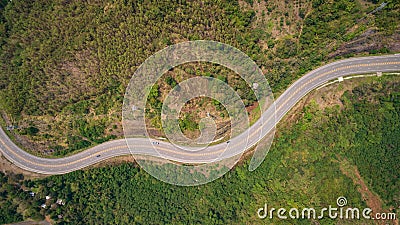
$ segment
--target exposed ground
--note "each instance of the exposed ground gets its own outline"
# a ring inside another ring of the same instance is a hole
[[[369,189],[364,180],[361,176],[357,168],[357,166],[351,164],[348,160],[343,158],[338,161],[339,165],[340,163],[340,168],[343,174],[344,174],[353,180],[353,181],[358,187],[357,191],[361,194],[362,198],[366,203],[369,208],[372,209],[372,216],[375,216],[375,213],[383,213],[381,212],[389,213],[389,211],[387,210],[383,210],[383,202],[378,195],[374,193]],[[392,221],[387,221],[381,220],[383,221],[376,221],[376,223],[381,224],[388,224],[394,222]]]
[[[25,179],[42,178],[43,178],[49,175],[47,175],[39,174],[28,171],[25,170],[20,168],[13,164],[9,161],[0,153],[0,171],[6,174],[23,174]]]

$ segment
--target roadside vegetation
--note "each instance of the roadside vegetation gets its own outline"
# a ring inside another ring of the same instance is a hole
[[[336,59],[355,55],[376,54],[400,51],[399,46],[399,2],[392,0],[381,10],[373,14],[369,14],[384,1],[344,0],[335,1],[319,0],[273,1],[182,1],[98,1],[87,3],[79,1],[5,1],[0,1],[0,67],[0,107],[2,117],[6,124],[19,126],[11,132],[18,144],[36,154],[47,156],[61,156],[112,139],[122,137],[121,116],[122,98],[130,78],[138,66],[148,57],[166,46],[184,41],[201,39],[220,41],[236,47],[250,56],[262,69],[275,93],[279,95],[294,80],[319,65]],[[195,136],[198,125],[196,120],[182,114],[182,125]],[[148,123],[158,127],[157,111],[152,111]],[[172,85],[178,79],[163,80],[156,89],[163,88],[162,83]],[[159,108],[161,98],[151,104]],[[219,68],[213,65],[208,65],[210,72]],[[215,78],[225,74],[211,73]],[[162,90],[155,90],[153,94],[162,94]],[[220,117],[221,124],[227,119]],[[244,100],[252,100],[247,95]]]
[[[251,119],[256,120],[258,116],[256,109],[258,105],[256,101],[256,97],[253,91],[239,75],[232,71],[222,66],[209,63],[199,63],[189,63],[178,66],[164,74],[158,82],[152,88],[148,97],[147,108],[147,116],[149,133],[155,136],[162,136],[161,112],[162,108],[162,103],[170,91],[176,87],[180,83],[186,80],[197,76],[201,76],[209,78],[214,78],[226,83],[239,95],[243,102]],[[187,102],[182,109],[179,116],[179,122],[181,129],[186,136],[193,138],[200,136],[200,119],[210,117],[215,121],[217,128],[216,140],[222,137],[229,137],[230,123],[229,114],[223,105],[217,100],[206,97],[198,97]]]
[[[257,170],[250,173],[247,169],[249,159],[245,160],[233,170],[216,181],[197,187],[179,187],[166,184],[155,179],[141,169],[130,163],[91,169],[31,181],[17,175],[0,176],[0,212],[1,224],[29,218],[40,220],[46,215],[60,224],[67,224],[80,222],[84,224],[188,224],[264,224],[269,221],[278,224],[310,224],[310,220],[283,220],[275,219],[268,221],[257,219],[257,209],[267,203],[269,207],[310,207],[321,208],[330,205],[335,206],[338,196],[346,196],[349,207],[371,207],[376,212],[396,212],[400,204],[400,169],[398,163],[400,159],[399,125],[400,107],[400,81],[398,77],[382,77],[380,78],[368,78],[354,87],[343,90],[336,104],[329,103],[328,95],[334,95],[343,88],[342,84],[335,84],[331,91],[323,91],[326,96],[310,93],[314,97],[302,106],[292,111],[284,120],[292,122],[280,125],[273,145],[265,160]],[[312,221],[324,224],[374,224],[374,221],[358,220],[332,220],[325,219]],[[58,199],[65,200],[65,205],[55,204]],[[362,174],[358,181],[354,179],[358,173]],[[36,193],[35,197],[28,196],[31,191]],[[326,99],[320,103],[315,98]],[[46,195],[52,197],[48,200],[44,199]],[[46,203],[46,209],[40,207]],[[394,221],[387,221],[390,225]]]

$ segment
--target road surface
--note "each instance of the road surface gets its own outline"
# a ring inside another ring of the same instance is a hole
[[[62,174],[77,170],[107,159],[117,156],[130,154],[147,155],[162,157],[176,161],[186,163],[203,163],[228,158],[240,154],[254,145],[270,132],[289,110],[303,97],[309,92],[329,81],[348,75],[382,72],[396,72],[400,71],[400,55],[392,55],[352,58],[331,63],[321,67],[306,74],[290,86],[261,117],[260,119],[244,132],[226,142],[211,146],[203,150],[198,150],[194,151],[194,149],[184,150],[177,148],[170,143],[157,140],[151,140],[144,138],[134,138],[109,141],[79,153],[67,157],[54,159],[42,158],[30,154],[21,149],[13,143],[0,127],[0,150],[5,157],[17,166],[29,171],[45,174]],[[133,148],[129,149],[127,143]]]

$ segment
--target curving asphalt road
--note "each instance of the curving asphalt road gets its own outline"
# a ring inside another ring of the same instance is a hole
[[[400,55],[387,55],[385,56],[379,56],[352,58],[331,63],[321,67],[306,74],[290,86],[261,117],[257,122],[253,124],[250,128],[241,134],[233,138],[227,143],[210,146],[204,150],[194,151],[178,149],[170,143],[157,140],[150,140],[143,138],[135,138],[115,140],[107,142],[71,156],[55,159],[41,158],[30,154],[21,149],[13,143],[0,127],[0,150],[5,157],[17,166],[29,171],[45,174],[62,174],[77,170],[115,156],[127,155],[132,153],[136,155],[148,155],[162,157],[176,161],[186,163],[202,163],[216,161],[240,154],[254,145],[270,132],[289,110],[303,97],[309,92],[328,81],[341,77],[350,75],[380,72],[393,72],[400,71]],[[127,143],[133,148],[129,149]],[[152,142],[158,142],[153,146]]]

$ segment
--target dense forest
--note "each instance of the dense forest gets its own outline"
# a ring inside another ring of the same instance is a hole
[[[400,2],[396,0],[298,0],[288,1],[246,0],[196,1],[112,0],[100,1],[56,0],[52,1],[0,0],[0,103],[1,125],[17,125],[9,134],[21,146],[34,153],[49,156],[62,156],[108,140],[122,137],[121,116],[121,105],[126,86],[137,67],[148,57],[166,46],[189,40],[213,40],[232,45],[249,55],[262,69],[274,92],[278,95],[293,81],[310,70],[331,61],[350,56],[399,52],[399,34]],[[310,224],[310,220],[259,220],[256,210],[266,203],[274,207],[324,207],[330,204],[335,205],[337,197],[345,196],[352,207],[367,207],[367,200],[351,174],[352,169],[343,169],[346,163],[357,169],[372,192],[378,194],[385,212],[400,208],[400,151],[399,127],[400,115],[400,81],[396,78],[375,78],[343,93],[340,98],[340,105],[324,107],[315,102],[300,108],[300,115],[288,125],[281,123],[276,138],[264,163],[256,171],[248,172],[246,159],[219,180],[197,187],[177,187],[160,182],[133,164],[87,169],[63,175],[34,180],[26,179],[20,174],[0,174],[0,224],[30,219],[41,220],[47,215],[58,224],[263,224],[271,222],[278,224]],[[175,86],[178,80],[174,71],[152,89],[151,102],[155,108],[160,108],[163,85]],[[372,221],[336,221],[325,219],[311,223],[332,224],[372,224]],[[181,120],[181,126],[195,131],[199,126],[187,116]],[[228,83],[232,80],[221,72],[212,75]],[[246,92],[242,94],[250,106],[253,102],[252,95]],[[389,3],[382,9],[371,14],[383,1]],[[218,71],[218,66],[210,65],[209,71]]]
[[[309,207],[322,208],[330,204],[335,205],[337,196],[345,196],[350,207],[367,207],[366,200],[363,196],[359,187],[343,169],[345,161],[358,168],[367,185],[382,198],[383,210],[397,209],[400,205],[400,170],[398,162],[400,159],[399,120],[400,112],[400,81],[397,77],[368,79],[343,93],[338,104],[323,107],[313,100],[298,110],[298,115],[291,125],[282,124],[272,147],[263,164],[255,171],[249,172],[247,168],[248,160],[244,161],[234,169],[216,181],[196,187],[180,187],[167,184],[155,179],[141,169],[132,164],[126,164],[90,169],[33,181],[25,179],[19,175],[0,176],[0,223],[10,222],[30,218],[39,220],[48,215],[60,224],[252,224],[263,224],[271,222],[278,224],[310,224],[309,220],[280,220],[275,218],[271,221],[260,220],[257,216],[257,209],[267,203],[272,207]],[[330,220],[326,218],[311,223],[330,224],[374,224],[373,221],[359,220]],[[67,204],[63,205],[56,204],[57,199],[61,199]],[[343,88],[339,83],[332,92]],[[35,197],[28,196],[31,191],[36,193]],[[46,203],[47,209],[39,207]],[[45,195],[52,197],[46,201]]]
[[[112,139],[122,137],[121,116],[121,105],[126,86],[135,70],[146,58],[168,45],[185,41],[202,39],[220,41],[238,48],[250,56],[263,70],[275,93],[279,94],[295,79],[319,65],[341,57],[351,56],[355,54],[377,54],[400,50],[396,44],[400,38],[398,34],[399,1],[391,0],[380,12],[370,13],[384,1],[352,0],[327,1],[323,0],[280,1],[238,1],[234,0],[212,1],[152,1],[114,0],[100,1],[92,0],[87,2],[58,0],[52,1],[11,1],[1,0],[0,5],[0,108],[6,125],[17,125],[18,129],[9,133],[21,145],[35,154],[50,155],[63,155]],[[190,128],[196,128],[196,123],[182,121]]]

